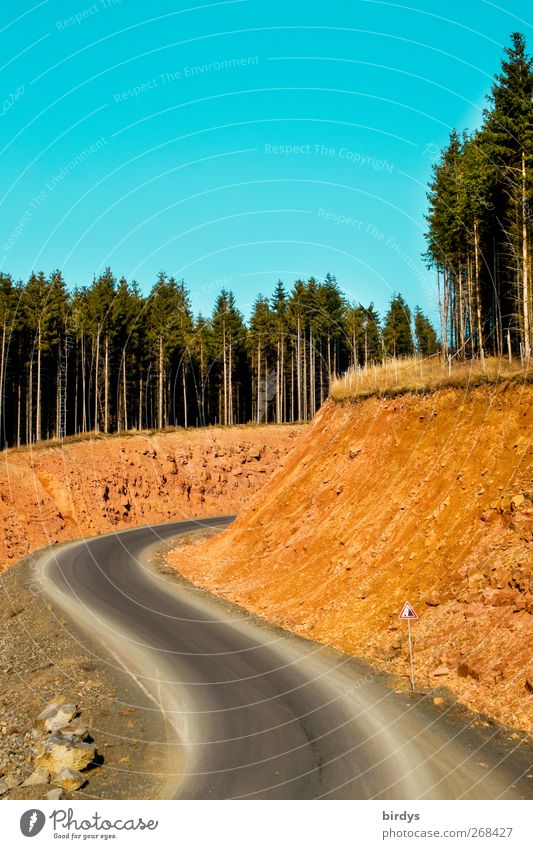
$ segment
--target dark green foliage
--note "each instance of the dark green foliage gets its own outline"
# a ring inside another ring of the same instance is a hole
[[[423,313],[418,306],[415,309],[415,317],[414,322],[416,345],[417,353],[421,356],[426,357],[434,355],[438,349],[436,333],[428,318]]]
[[[405,301],[401,295],[397,294],[392,297],[388,311],[385,317],[383,332],[383,345],[386,355],[391,356],[408,356],[413,354],[414,350],[411,326],[411,312]]]
[[[479,354],[483,350],[501,355],[508,346],[517,354],[528,360],[532,343],[531,313],[533,309],[530,248],[533,222],[532,209],[533,185],[533,64],[527,53],[524,36],[514,32],[491,90],[482,128],[473,135],[452,132],[449,142],[434,170],[429,189],[427,256],[440,275],[442,345],[446,354],[447,350],[457,351],[461,356]]]
[[[385,347],[399,356],[412,352],[409,308],[400,296],[393,296],[382,337],[379,318],[373,306],[348,305],[334,277],[296,281],[289,293],[279,280],[270,299],[258,295],[247,326],[231,292],[223,290],[218,295],[211,318],[193,317],[186,285],[161,272],[149,295],[144,298],[137,284],[117,279],[108,268],[91,285],[68,292],[59,271],[47,278],[43,273],[32,274],[26,285],[15,284],[8,275],[0,275],[0,420],[4,446],[94,430],[108,432],[158,427],[305,420],[311,417],[328,395],[331,376],[351,366],[381,361]],[[420,353],[434,352],[436,335],[426,318],[417,314],[417,342]]]

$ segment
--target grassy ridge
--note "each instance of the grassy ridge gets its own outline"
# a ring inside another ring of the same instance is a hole
[[[389,359],[380,364],[361,368],[351,369],[344,375],[332,381],[330,396],[336,402],[350,401],[375,396],[390,397],[407,393],[424,394],[446,388],[460,388],[511,381],[529,383],[533,382],[533,372],[530,365],[524,365],[518,361],[495,357],[462,361],[443,361],[441,355],[425,359],[413,357],[401,359]]]

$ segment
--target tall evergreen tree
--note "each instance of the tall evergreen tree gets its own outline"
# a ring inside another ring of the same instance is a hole
[[[385,317],[383,332],[383,344],[385,353],[394,356],[403,356],[412,355],[414,351],[411,327],[411,314],[410,309],[401,295],[395,294],[391,299],[388,311]]]
[[[417,353],[421,356],[426,357],[434,355],[437,351],[437,335],[430,321],[424,314],[421,309],[417,306],[415,312],[414,324]]]
[[[500,236],[500,250],[507,248],[508,261],[513,267],[515,281],[514,292],[504,294],[515,302],[508,307],[513,310],[526,358],[530,356],[532,339],[531,328],[531,261],[530,252],[531,224],[529,212],[532,194],[533,178],[533,65],[531,57],[527,54],[524,36],[516,31],[511,37],[511,46],[505,49],[505,57],[502,63],[501,73],[496,76],[489,99],[490,107],[485,113],[484,132],[488,154],[497,172],[497,181],[500,185],[498,204]]]

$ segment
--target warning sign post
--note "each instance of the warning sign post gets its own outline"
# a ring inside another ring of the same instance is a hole
[[[407,620],[408,626],[408,637],[410,661],[410,669],[411,687],[413,691],[415,690],[414,677],[414,670],[411,631],[411,620],[418,620],[418,616],[410,603],[406,602],[399,616],[399,620]]]

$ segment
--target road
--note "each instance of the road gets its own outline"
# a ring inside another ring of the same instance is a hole
[[[97,637],[158,703],[181,741],[175,798],[192,798],[333,799],[524,798],[532,794],[530,750],[489,728],[473,724],[467,714],[435,707],[431,698],[395,692],[365,666],[340,653],[260,623],[206,593],[180,584],[146,565],[153,548],[200,527],[223,527],[231,520],[223,517],[199,522],[177,522],[94,538],[59,547],[41,561],[45,592],[91,637]]]

